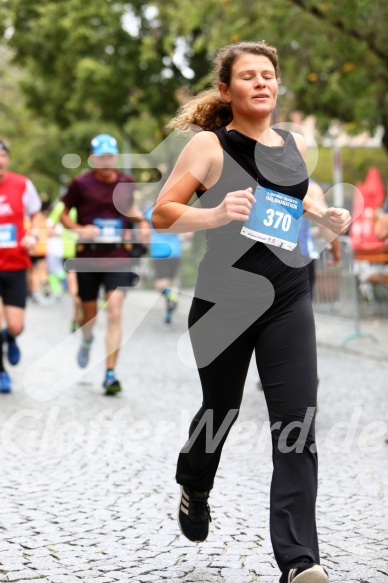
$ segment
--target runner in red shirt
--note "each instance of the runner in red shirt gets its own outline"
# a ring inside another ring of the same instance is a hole
[[[3,359],[3,345],[8,344],[8,359],[11,365],[16,365],[20,359],[20,351],[16,343],[15,337],[20,334],[23,328],[25,307],[27,294],[27,270],[31,265],[29,253],[33,251],[37,240],[33,230],[38,228],[39,214],[41,206],[41,200],[33,184],[28,178],[7,170],[10,161],[8,146],[0,139],[0,295],[3,305],[3,314],[6,324],[0,335],[0,392],[7,393],[11,391],[11,380],[4,368]],[[24,226],[24,218],[29,216],[32,230],[26,233]]]

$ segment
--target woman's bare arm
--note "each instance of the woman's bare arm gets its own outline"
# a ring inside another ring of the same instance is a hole
[[[217,180],[221,172],[223,156],[221,147],[216,136],[210,132],[200,132],[193,137],[183,150],[173,170],[161,192],[155,206],[152,217],[153,226],[157,231],[182,232],[195,231],[218,227],[228,223],[232,220],[247,220],[254,198],[250,189],[227,193],[222,203],[215,208],[207,209],[189,206],[189,202],[197,189],[209,189]]]

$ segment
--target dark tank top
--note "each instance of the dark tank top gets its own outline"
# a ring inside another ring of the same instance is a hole
[[[307,271],[302,262],[299,245],[292,251],[254,241],[240,234],[244,222],[232,221],[227,225],[206,231],[206,251],[199,266],[196,295],[210,301],[221,296],[227,301],[236,299],[243,294],[258,294],[254,281],[250,274],[260,275],[272,284],[275,295],[274,305],[289,303],[300,294],[309,293]],[[284,130],[275,130],[283,137],[284,145],[273,147],[265,146],[236,130],[221,129],[215,131],[223,149],[223,167],[221,175],[217,183],[206,191],[196,191],[202,208],[214,208],[220,204],[228,192],[245,189],[251,187],[254,193],[258,183],[264,187],[297,199],[302,201],[308,189],[308,173],[303,159],[291,133]]]

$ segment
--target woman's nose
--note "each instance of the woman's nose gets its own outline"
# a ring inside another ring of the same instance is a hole
[[[255,85],[257,86],[261,86],[265,84],[265,80],[261,75],[257,75],[255,78]]]

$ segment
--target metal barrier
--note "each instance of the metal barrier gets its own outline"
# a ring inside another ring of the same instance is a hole
[[[377,342],[376,338],[373,334],[361,332],[361,319],[388,317],[388,286],[384,286],[386,265],[374,265],[372,269],[365,261],[360,262],[354,260],[354,253],[349,237],[343,236],[339,238],[341,246],[341,262],[333,266],[330,252],[325,247],[325,242],[317,243],[321,250],[318,259],[315,259],[315,272],[316,276],[313,301],[314,312],[319,315],[349,323],[353,326],[353,331],[344,335],[341,341],[342,346],[352,339],[362,337],[368,337]]]

